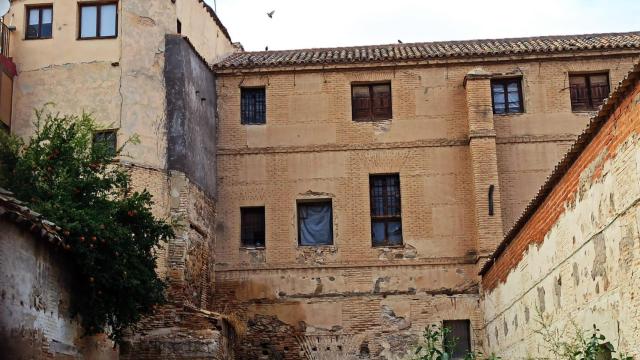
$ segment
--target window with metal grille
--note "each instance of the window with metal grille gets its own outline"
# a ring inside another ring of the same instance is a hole
[[[27,7],[27,27],[25,33],[25,39],[45,39],[52,38],[52,27],[53,5],[41,5],[43,6]]]
[[[299,245],[304,246],[312,246],[333,245],[333,239],[332,204],[330,199],[318,201],[301,201],[297,203],[298,217],[298,233]]]
[[[94,133],[93,138],[93,146],[101,146],[105,148],[108,152],[115,155],[117,148],[117,130],[102,130]]]
[[[470,321],[468,320],[445,320],[443,323],[443,327],[449,330],[445,332],[444,343],[444,347],[447,352],[452,355],[452,359],[464,359],[471,350]]]
[[[265,207],[241,207],[241,246],[248,248],[265,248]]]
[[[569,78],[571,103],[572,111],[592,111],[597,109],[609,95],[610,90],[608,74],[606,73],[600,73],[596,74],[590,74],[570,75]]]
[[[79,12],[80,16],[79,20],[80,24],[79,31],[79,39],[96,39],[113,38],[117,37],[117,26],[118,22],[117,7],[117,3],[81,3],[79,6]]]
[[[372,246],[397,246],[402,244],[401,200],[399,174],[387,174],[383,175],[370,175],[370,193]]]
[[[524,113],[523,104],[521,78],[510,78],[508,79],[493,79],[491,82],[492,95],[493,113],[495,114]]]
[[[376,84],[352,84],[352,119],[355,121],[368,121],[392,119],[391,91],[391,83],[378,83]]]
[[[266,111],[265,88],[241,88],[241,124],[266,124]]]

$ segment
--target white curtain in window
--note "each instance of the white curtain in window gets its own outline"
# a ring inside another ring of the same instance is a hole
[[[81,8],[81,38],[87,38],[96,37],[97,35],[96,31],[97,25],[97,6],[85,6]]]
[[[116,36],[116,4],[110,4],[108,5],[103,5],[101,8],[100,34],[101,37],[110,36]]]

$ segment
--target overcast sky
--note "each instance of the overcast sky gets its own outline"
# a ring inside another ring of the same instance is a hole
[[[607,32],[640,31],[640,0],[430,0],[215,0],[218,14],[230,33],[232,40],[241,42],[247,50],[264,50],[267,45],[269,50],[396,43],[399,39],[406,43],[413,42],[569,34]],[[275,10],[272,20],[265,13]],[[213,7],[214,0],[205,0]]]

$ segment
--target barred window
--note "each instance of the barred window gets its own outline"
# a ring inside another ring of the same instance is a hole
[[[391,92],[391,83],[379,83],[377,84],[356,84],[352,85],[352,119],[355,121],[367,121],[392,119]]]
[[[388,174],[384,175],[370,175],[370,192],[371,222],[372,242],[373,246],[396,246],[402,244],[401,200],[399,174]]]
[[[519,113],[524,112],[523,106],[522,93],[521,78],[511,78],[509,79],[492,79],[491,84],[492,93],[493,113],[496,114]]]
[[[241,210],[241,246],[249,248],[265,248],[265,207],[243,207]]]
[[[572,111],[592,111],[597,109],[609,95],[610,91],[608,73],[601,73],[597,74],[569,75],[571,104]]]
[[[306,246],[312,246],[333,245],[332,204],[330,198],[329,200],[315,201],[311,202],[305,201],[298,202],[297,206],[298,212],[298,225],[299,245]]]
[[[241,124],[266,124],[266,110],[265,87],[260,88],[241,88]]]
[[[465,359],[467,355],[471,350],[470,321],[468,320],[445,320],[442,327],[448,329],[445,334],[444,341],[444,347],[447,352],[452,355],[452,359]]]
[[[117,150],[117,130],[101,130],[94,133],[93,138],[93,146],[102,146],[106,148],[111,154],[115,154]]]

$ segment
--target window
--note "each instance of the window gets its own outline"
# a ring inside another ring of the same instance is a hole
[[[333,245],[332,205],[331,200],[325,200],[323,201],[302,201],[297,203],[298,221],[298,230],[299,244],[303,246],[310,246]]]
[[[265,207],[243,207],[241,210],[241,246],[249,248],[265,248]]]
[[[117,36],[117,3],[102,3],[98,4],[80,4],[80,30],[79,39],[85,39],[114,38]]]
[[[45,39],[52,38],[52,17],[53,9],[52,5],[45,5],[47,6],[29,7],[27,9],[27,27],[25,33],[25,39]]]
[[[266,124],[266,112],[265,89],[264,87],[260,88],[241,88],[241,124]]]
[[[445,350],[451,354],[453,359],[465,359],[465,357],[471,350],[470,324],[470,320],[450,320],[446,321],[443,321],[443,327],[449,329],[444,339],[444,344]]]
[[[571,104],[572,111],[592,111],[597,109],[609,95],[610,88],[608,74],[606,73],[601,73],[597,74],[569,75]]]
[[[392,119],[391,90],[391,83],[383,83],[381,84],[356,84],[352,85],[352,119],[355,121],[367,121]]]
[[[493,79],[491,82],[493,109],[493,114],[522,113],[523,111],[522,90],[520,78],[511,78],[509,79]]]
[[[117,134],[116,130],[106,130],[102,131],[94,132],[93,139],[93,146],[101,146],[106,148],[106,150],[115,155],[117,148]]]
[[[400,185],[399,174],[391,174],[387,175],[370,175],[370,192],[371,222],[372,242],[373,246],[396,246],[402,244],[401,204]]]

